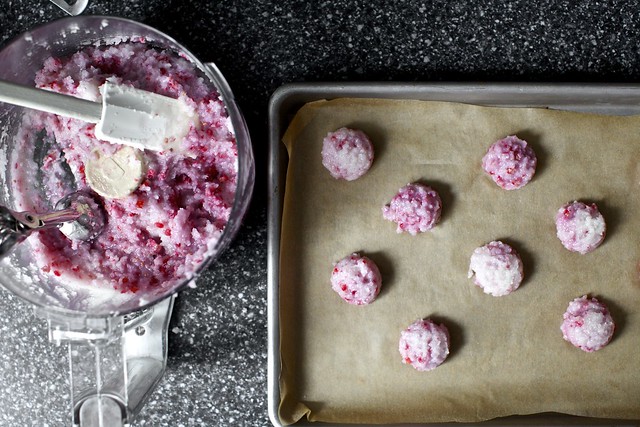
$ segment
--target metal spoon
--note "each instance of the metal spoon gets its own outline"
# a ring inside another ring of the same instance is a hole
[[[89,241],[96,237],[103,230],[105,223],[104,215],[96,200],[89,192],[79,191],[67,195],[56,204],[54,212],[48,213],[16,212],[4,206],[0,206],[0,258],[4,257],[12,250],[14,246],[26,239],[32,231],[57,227],[70,239],[77,240]]]

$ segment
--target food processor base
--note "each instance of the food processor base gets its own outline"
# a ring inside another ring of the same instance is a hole
[[[57,316],[45,311],[38,312],[47,318],[49,326],[49,340],[57,345],[67,344],[69,351],[73,425],[85,427],[94,426],[128,426],[138,413],[162,377],[166,367],[169,323],[175,299],[174,295],[149,308],[133,315],[105,318],[70,318],[66,316]]]

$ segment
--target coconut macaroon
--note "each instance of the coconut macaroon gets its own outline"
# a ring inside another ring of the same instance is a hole
[[[537,158],[534,151],[526,141],[520,139],[515,136],[508,136],[497,141],[491,145],[482,160],[482,165],[484,170],[498,186],[506,190],[512,190],[524,187],[532,178],[535,173],[537,164]]]
[[[399,351],[401,355],[403,364],[409,364],[419,371],[429,371],[434,369],[443,363],[449,354],[449,343],[450,339],[447,327],[443,324],[439,325],[429,319],[419,319],[407,327],[401,334],[399,342]]]
[[[407,232],[412,235],[431,230],[439,221],[441,216],[442,202],[438,193],[430,187],[419,183],[410,183],[400,189],[397,194],[393,197],[389,204],[385,205],[382,210],[384,219],[392,221],[397,224],[397,233]]]
[[[321,155],[322,155],[322,164],[330,173],[334,178],[350,181],[360,178],[368,171],[372,164],[374,157],[374,148],[369,138],[364,132],[360,130],[343,127],[333,132],[329,132],[323,140]]]
[[[331,281],[332,289],[346,302],[353,305],[367,305],[373,302],[379,294],[381,286],[381,275],[377,266],[372,260],[365,256],[362,256],[357,253],[353,253],[337,262],[334,266],[331,277]]]
[[[601,244],[605,237],[606,231],[606,225],[604,219],[595,203],[587,204],[575,201],[562,206],[556,214],[556,222],[557,236],[565,248],[573,252],[577,252],[581,254],[585,254],[594,250]]]
[[[512,247],[500,241],[493,241],[483,246],[475,249],[471,257],[468,275],[469,279],[475,275],[474,282],[478,286],[486,293],[495,296],[504,296],[509,294],[519,287],[523,279],[523,264],[519,255]]]
[[[613,320],[606,305],[594,298],[588,298],[586,295],[572,300],[563,316],[561,328],[564,339],[576,347],[586,352],[594,352],[602,348],[608,344],[612,338],[615,329],[615,325]]]

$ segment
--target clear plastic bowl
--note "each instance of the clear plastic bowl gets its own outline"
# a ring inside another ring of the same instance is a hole
[[[249,203],[254,184],[255,166],[249,134],[245,122],[226,81],[215,65],[202,63],[184,47],[168,36],[148,26],[130,20],[114,17],[81,16],[64,18],[44,25],[23,34],[10,42],[0,52],[0,78],[20,84],[33,86],[35,73],[41,68],[44,60],[50,56],[63,57],[68,56],[86,45],[113,44],[122,41],[141,38],[158,46],[178,52],[193,63],[218,90],[226,106],[235,133],[238,152],[238,167],[237,190],[231,215],[222,235],[215,247],[214,253],[198,267],[195,276],[178,282],[174,285],[147,292],[139,292],[124,296],[119,295],[116,302],[108,298],[88,298],[89,302],[77,303],[84,298],[71,297],[65,292],[59,292],[62,284],[55,278],[44,274],[36,267],[29,245],[24,243],[17,246],[13,254],[0,263],[0,284],[20,297],[49,312],[67,316],[102,317],[126,314],[152,305],[182,289],[220,255],[236,235]],[[12,141],[19,128],[24,109],[0,102],[0,203],[13,208],[12,198],[6,182],[10,175],[8,161],[12,148]],[[95,292],[89,288],[79,292]]]

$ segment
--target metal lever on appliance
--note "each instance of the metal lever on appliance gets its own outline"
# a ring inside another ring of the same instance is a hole
[[[88,0],[74,0],[71,4],[63,0],[49,0],[70,15],[75,16],[81,14],[84,10],[88,4]]]

